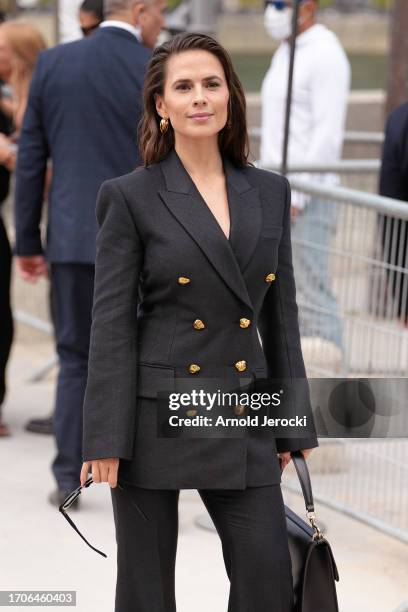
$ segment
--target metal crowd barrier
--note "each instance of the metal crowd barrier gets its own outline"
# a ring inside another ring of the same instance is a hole
[[[308,459],[312,480],[314,499],[318,502],[353,519],[375,528],[403,543],[408,544],[408,439],[355,439],[319,439],[319,447]],[[291,465],[282,479],[283,490],[299,493],[299,482]]]
[[[301,331],[307,352],[309,375],[326,376],[380,376],[395,377],[408,375],[408,246],[407,235],[408,206],[403,202],[339,186],[331,186],[296,177],[291,179],[292,188],[308,197],[308,203],[292,225],[292,238],[295,274],[298,292]]]
[[[366,144],[378,146],[383,144],[385,136],[383,132],[373,132],[351,131],[346,131],[344,137],[344,144]],[[261,127],[251,127],[248,131],[250,137],[256,139],[260,139],[261,135]]]
[[[408,207],[406,203],[342,186],[335,186],[289,174],[292,190],[302,194],[306,201],[305,207],[292,223],[292,244],[303,352],[309,377],[370,377],[383,378],[406,377],[408,373],[408,248],[407,235]],[[407,438],[391,439],[328,439],[320,439],[320,449],[310,457],[314,492],[317,501],[376,528],[408,544],[408,442]],[[321,175],[328,171],[337,173],[344,184],[344,177],[358,176],[358,168],[377,181],[378,161],[357,161],[323,166],[298,165],[289,169],[293,172],[312,172]],[[297,476],[288,469],[282,488],[298,492]]]

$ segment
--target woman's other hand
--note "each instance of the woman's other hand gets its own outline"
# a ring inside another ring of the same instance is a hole
[[[95,483],[108,482],[111,488],[115,488],[117,485],[117,476],[119,464],[119,458],[108,458],[104,459],[98,459],[84,462],[81,470],[80,481],[82,487],[88,478],[89,469],[91,469],[92,474],[92,478]]]
[[[12,148],[12,141],[4,134],[0,132],[0,165],[5,166],[8,170],[13,171],[15,166],[16,152]]]
[[[281,471],[282,471],[282,473],[286,466],[291,460],[291,453],[289,450],[288,452],[278,453],[279,461],[280,461]],[[309,456],[314,449],[315,448],[310,448],[312,449],[302,449],[301,451],[305,459]]]

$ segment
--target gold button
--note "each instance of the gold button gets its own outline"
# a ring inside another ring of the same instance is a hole
[[[270,273],[265,277],[265,281],[269,283],[270,282],[271,282],[275,280],[275,275],[274,273]]]
[[[191,374],[194,374],[199,372],[201,368],[200,367],[199,365],[195,364],[190,364],[189,368],[188,369]]]
[[[198,319],[196,319],[193,324],[194,328],[198,330],[204,329],[205,327],[205,325],[202,320]]]
[[[235,414],[235,415],[240,416],[243,414],[244,414],[246,406],[239,404],[235,406],[233,410]]]
[[[179,277],[178,279],[178,283],[182,285],[185,285],[190,283],[190,278],[184,277]]]
[[[239,361],[234,364],[236,369],[240,372],[242,372],[246,370],[247,365],[245,360],[240,360],[242,361]]]
[[[251,322],[249,319],[245,318],[241,318],[240,321],[240,327],[243,328],[248,328],[250,326]]]
[[[186,411],[186,415],[189,417],[193,417],[197,415],[197,410],[195,409],[189,409]]]

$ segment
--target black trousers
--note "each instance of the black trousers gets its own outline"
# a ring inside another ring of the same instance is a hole
[[[0,215],[0,407],[4,401],[6,390],[5,374],[13,337],[13,322],[10,299],[11,265],[12,258],[11,249],[2,217]]]
[[[60,489],[71,490],[79,486],[79,478],[82,465],[82,411],[86,385],[94,284],[94,266],[90,264],[51,263],[51,285],[52,313],[56,339],[56,346],[59,359],[59,373],[57,383],[54,417],[54,429],[57,452],[51,468]]]
[[[291,561],[289,552],[282,494],[280,484],[247,488],[243,490],[202,490],[198,491],[214,523],[221,541],[225,566],[230,583],[228,612],[291,612],[293,607],[293,595]],[[126,491],[121,491],[116,487],[111,490],[117,545],[117,576],[115,612],[176,612],[175,589],[175,564],[178,535],[178,508],[179,490],[157,490],[141,488],[125,483]],[[131,502],[133,501],[149,519],[144,519]],[[222,612],[219,606],[214,612]],[[209,585],[203,587],[204,594]]]

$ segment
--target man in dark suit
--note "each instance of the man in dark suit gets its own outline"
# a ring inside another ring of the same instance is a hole
[[[106,20],[93,36],[80,41],[58,46],[41,54],[33,78],[19,146],[16,183],[16,252],[19,273],[28,281],[35,281],[40,276],[49,274],[51,281],[55,330],[60,369],[57,386],[54,422],[57,452],[52,468],[59,488],[50,497],[51,503],[59,504],[69,491],[78,486],[82,460],[82,407],[86,381],[93,292],[96,230],[95,203],[98,190],[104,180],[127,173],[140,164],[137,142],[137,129],[141,111],[141,94],[146,66],[153,46],[164,23],[165,0],[106,0]],[[50,187],[46,253],[44,257],[40,231],[45,176],[48,158],[52,163],[52,182]]]
[[[380,177],[380,195],[408,202],[408,101],[395,109],[390,115],[387,122]],[[381,230],[384,255],[387,263],[404,267],[408,267],[408,225],[406,221],[386,216],[380,215],[379,219]],[[406,295],[406,273],[394,272],[388,272],[387,276],[391,286],[394,299],[397,304],[397,314],[406,325],[408,321],[408,305]]]

